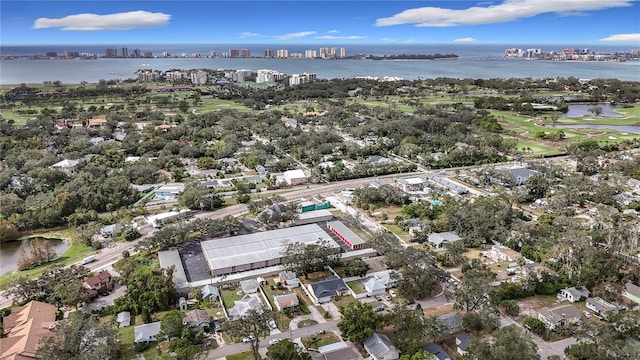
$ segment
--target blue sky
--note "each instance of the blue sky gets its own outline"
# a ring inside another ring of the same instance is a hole
[[[640,47],[640,2],[633,0],[561,0],[423,1],[382,0],[372,1],[315,1],[311,0],[293,1],[180,1],[174,0],[146,1],[96,0],[72,1],[59,1],[1,0],[0,5],[0,41],[3,45],[59,44],[208,43],[286,44],[423,43],[610,44]]]

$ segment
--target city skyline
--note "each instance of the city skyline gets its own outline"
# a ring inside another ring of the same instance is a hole
[[[85,1],[10,1],[2,1],[0,39],[3,45],[60,44],[203,43],[276,44],[284,47],[289,44],[400,44],[423,43],[477,44],[524,43],[557,44],[562,43],[640,46],[640,2],[631,0],[556,0],[552,2],[540,0],[464,1],[326,1],[128,1],[93,2]]]

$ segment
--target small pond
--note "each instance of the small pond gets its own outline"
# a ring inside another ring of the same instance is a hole
[[[622,115],[612,111],[617,108],[621,108],[622,106],[610,104],[611,103],[594,103],[590,104],[568,104],[568,111],[562,115],[571,118],[587,116],[591,117],[595,115],[591,112],[589,110],[595,107],[599,107],[602,108],[602,113],[599,117],[622,117]]]
[[[0,243],[0,275],[3,275],[9,272],[17,269],[17,261],[19,257],[21,247],[23,247],[26,253],[29,254],[30,250],[29,245],[31,238],[22,240]],[[59,239],[44,239],[51,242],[53,250],[55,251],[58,257],[67,251],[68,246],[66,241]]]

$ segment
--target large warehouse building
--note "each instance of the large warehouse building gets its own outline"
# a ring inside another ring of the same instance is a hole
[[[288,243],[300,242],[310,244],[324,240],[339,253],[340,246],[317,224],[305,225],[263,232],[206,241],[201,243],[204,255],[209,265],[212,275],[219,276],[273,266],[280,265],[283,252]]]

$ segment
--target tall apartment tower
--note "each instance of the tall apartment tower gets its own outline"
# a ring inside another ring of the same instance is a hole
[[[274,51],[271,49],[265,49],[264,52],[264,58],[273,58],[274,56]]]
[[[244,58],[250,58],[251,56],[251,51],[248,49],[241,49],[240,52],[241,57]]]
[[[339,57],[342,58],[346,58],[347,56],[347,52],[345,47],[341,47],[343,48],[340,48],[340,53]]]
[[[289,57],[289,53],[287,49],[278,49],[276,52],[276,56],[279,58],[287,58]]]
[[[138,58],[142,57],[141,56],[141,52],[140,49],[137,48],[133,50],[133,57]]]
[[[238,49],[230,49],[229,52],[229,57],[232,58],[236,58],[240,57],[240,50]]]
[[[105,57],[110,58],[118,57],[117,56],[117,49],[115,48],[107,48],[105,51]]]

